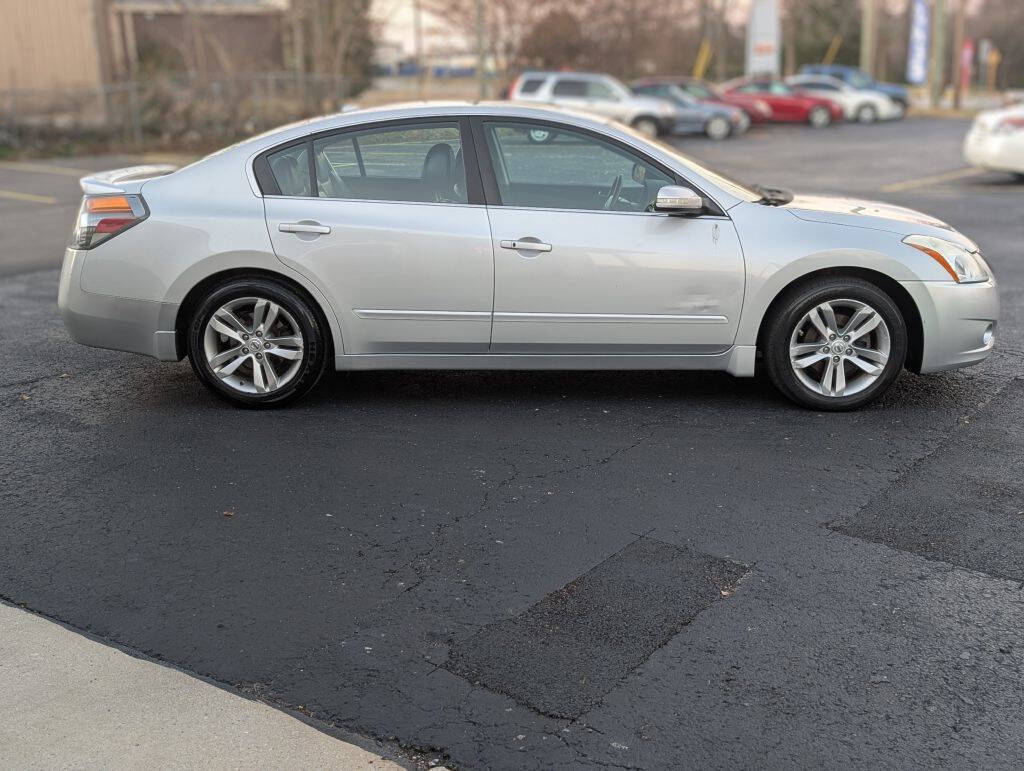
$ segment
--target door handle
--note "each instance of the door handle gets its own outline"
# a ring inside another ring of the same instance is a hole
[[[313,223],[307,223],[301,222],[299,223],[281,223],[278,228],[280,232],[293,233],[328,234],[331,232],[331,227]]]
[[[538,241],[516,240],[501,240],[500,245],[502,248],[520,251],[527,251],[548,252],[552,251],[552,245]]]

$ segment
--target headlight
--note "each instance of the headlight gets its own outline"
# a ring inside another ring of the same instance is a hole
[[[981,256],[947,240],[923,235],[912,235],[906,237],[903,242],[935,259],[950,275],[958,283],[972,283],[988,281],[991,277],[987,266]]]

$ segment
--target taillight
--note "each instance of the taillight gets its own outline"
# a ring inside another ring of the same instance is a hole
[[[148,211],[140,195],[88,195],[83,198],[69,246],[78,249],[91,249],[140,222],[148,216]]]
[[[1002,120],[996,125],[995,130],[996,133],[1013,133],[1024,130],[1024,117],[1014,117],[1012,118],[1006,118]]]

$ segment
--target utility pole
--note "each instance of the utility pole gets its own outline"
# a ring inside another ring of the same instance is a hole
[[[475,0],[476,22],[477,71],[478,81],[478,93],[480,100],[484,100],[487,96],[486,74],[485,69],[486,61],[484,11],[483,0]]]
[[[932,107],[937,108],[940,104],[945,85],[944,76],[944,65],[946,58],[946,27],[947,17],[945,0],[934,0],[933,5],[931,54],[929,72],[929,85]]]
[[[952,58],[953,103],[954,109],[960,109],[963,96],[963,55],[965,31],[966,0],[954,0],[955,4],[954,13],[954,30]]]
[[[424,61],[422,17],[420,0],[412,0],[413,10],[414,34],[415,65],[416,69],[417,89],[417,97],[421,100],[425,98],[425,68]]]
[[[877,0],[863,0],[860,48],[860,68],[870,76],[874,76],[877,44]]]

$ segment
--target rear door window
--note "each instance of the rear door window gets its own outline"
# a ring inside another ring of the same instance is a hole
[[[588,92],[588,85],[587,81],[583,80],[562,78],[557,80],[552,90],[553,95],[557,96],[580,97],[585,97]]]
[[[328,198],[439,203],[468,203],[461,133],[458,123],[438,123],[417,124],[413,123],[339,134],[315,140],[313,150],[318,196]]]

